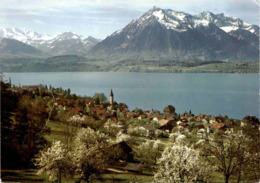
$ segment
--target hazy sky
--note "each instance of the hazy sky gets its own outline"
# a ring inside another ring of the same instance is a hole
[[[193,15],[198,14],[203,11],[210,11],[214,13],[222,13],[240,18],[250,23],[259,25],[259,0],[0,0],[0,27],[8,27],[26,28],[41,33],[45,32],[51,35],[56,34],[60,32],[71,31],[84,36],[92,36],[98,38],[103,38],[124,27],[132,20],[137,18],[150,9],[155,6],[165,9],[170,9],[178,11],[182,11]]]

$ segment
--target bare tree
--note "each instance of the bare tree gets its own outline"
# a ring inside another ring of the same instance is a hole
[[[247,145],[249,141],[249,140],[246,136],[241,133],[243,132],[232,133],[228,131],[227,132],[219,136],[215,136],[206,140],[202,148],[207,161],[214,166],[216,166],[219,171],[222,172],[225,179],[225,183],[228,183],[230,176],[234,174],[238,174],[239,178],[241,176],[242,166],[244,164],[249,161],[250,158],[249,153],[247,150]]]

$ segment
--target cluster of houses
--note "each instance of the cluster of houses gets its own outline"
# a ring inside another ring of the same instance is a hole
[[[113,128],[123,128],[123,127],[127,120],[131,119],[140,120],[150,121],[151,122],[144,125],[137,127],[144,132],[144,136],[150,137],[154,135],[155,131],[158,129],[164,131],[171,132],[173,128],[178,127],[182,128],[188,131],[195,128],[198,130],[197,136],[203,137],[206,133],[210,133],[216,130],[224,130],[222,131],[230,130],[232,131],[235,124],[237,120],[231,119],[227,117],[217,116],[218,117],[202,114],[196,116],[190,112],[188,113],[186,112],[181,115],[179,115],[175,112],[175,108],[171,105],[166,106],[163,110],[163,113],[155,110],[138,112],[134,111],[129,111],[127,104],[119,104],[114,101],[114,95],[112,90],[111,90],[109,103],[105,104],[96,104],[94,99],[87,99],[84,101],[85,107],[88,112],[88,119],[110,121],[109,126],[107,123],[105,126],[106,129]],[[250,121],[251,125],[259,126],[259,120],[255,118],[249,116],[244,118],[241,123],[242,126],[245,122]],[[65,109],[69,104],[69,99],[60,98],[56,100],[56,105],[62,105]],[[73,107],[68,111],[73,114],[80,114],[82,110],[78,107]],[[121,113],[124,117],[124,119],[118,117],[118,113]],[[192,121],[193,125],[191,126]]]
[[[156,129],[171,132],[174,127],[180,127],[185,130],[189,130],[192,128],[198,128],[198,136],[205,132],[209,133],[218,130],[232,130],[236,120],[227,117],[217,116],[218,117],[202,114],[196,116],[190,112],[188,113],[186,112],[181,115],[176,114],[174,106],[169,105],[164,108],[162,113],[158,111],[154,110],[150,111],[144,111],[138,112],[134,111],[130,112],[126,104],[118,104],[114,99],[114,94],[111,88],[109,103],[104,103],[102,104],[98,103],[93,99],[85,99],[82,101],[84,108],[87,113],[88,119],[97,120],[110,121],[109,126],[105,126],[105,128],[122,128],[126,121],[130,119],[142,120],[151,121],[154,125],[148,124],[138,127],[145,132],[146,136],[152,136]],[[56,106],[62,106],[64,110],[66,110],[72,115],[78,115],[83,113],[82,108],[76,107],[74,99],[69,99],[62,97],[59,93],[55,93],[56,96],[55,103]],[[249,124],[254,126],[258,128],[259,124],[259,119],[251,116],[247,116],[241,121],[241,125]],[[18,91],[23,91],[25,90],[34,92],[42,86],[40,85],[27,85],[15,89]],[[121,113],[124,117],[124,119],[118,117],[118,113]],[[190,122],[196,125],[190,126]]]
[[[109,120],[111,122],[109,126],[105,126],[105,128],[121,128],[126,122],[126,120],[132,119],[149,121],[157,125],[146,124],[139,127],[141,130],[146,131],[145,136],[152,136],[156,129],[171,132],[174,127],[180,127],[187,131],[194,128],[198,128],[198,135],[200,136],[204,133],[210,133],[216,130],[224,130],[222,131],[231,130],[232,132],[234,124],[237,120],[227,118],[229,117],[216,116],[218,117],[202,114],[196,116],[190,112],[188,113],[186,112],[181,115],[179,115],[175,112],[175,108],[171,105],[166,106],[163,110],[163,113],[155,110],[138,112],[133,111],[129,111],[127,104],[119,104],[114,101],[114,95],[111,89],[109,103],[103,104],[96,104],[94,99],[88,99],[84,100],[85,109],[88,111],[88,119],[108,121]],[[63,98],[59,98],[55,100],[55,105],[60,105],[64,106],[64,109],[68,109],[69,113],[76,115],[82,113],[81,108],[71,106],[71,100]],[[242,126],[245,122],[255,126],[259,126],[259,121],[257,117],[247,116],[242,120],[241,124]],[[124,115],[124,119],[119,119],[118,115],[119,112]],[[189,122],[194,122],[195,125],[191,126]]]

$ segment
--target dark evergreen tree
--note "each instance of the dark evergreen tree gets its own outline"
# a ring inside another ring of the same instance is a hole
[[[32,166],[31,162],[30,160],[38,153],[40,149],[44,148],[46,141],[43,136],[47,130],[42,129],[45,125],[45,120],[47,117],[46,109],[44,105],[40,105],[36,103],[31,92],[16,93],[11,91],[9,83],[5,83],[1,81],[1,162],[1,168],[27,168]],[[11,119],[15,118],[15,122]]]

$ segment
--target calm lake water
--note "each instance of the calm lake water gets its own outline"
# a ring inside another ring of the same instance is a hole
[[[4,73],[6,80],[10,77],[13,84],[30,85],[41,84],[56,87],[61,87],[65,89],[70,88],[72,93],[89,96],[93,96],[94,93],[104,93],[109,99],[110,89],[112,88],[114,93],[115,101],[126,103],[131,110],[137,107],[146,110],[156,109],[162,111],[165,106],[170,104],[175,107],[177,113],[182,113],[190,110],[196,115],[200,113],[214,115],[227,115],[232,118],[241,119],[246,115],[254,115],[259,117],[259,74],[211,74],[207,73],[199,74],[173,73],[114,73],[92,72],[57,72],[51,73]]]

